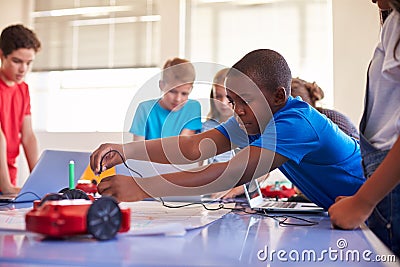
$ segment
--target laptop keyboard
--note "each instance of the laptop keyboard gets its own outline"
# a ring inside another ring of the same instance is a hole
[[[269,207],[286,208],[292,208],[296,206],[298,204],[295,202],[277,202],[271,201],[273,202],[268,202],[265,204],[261,206],[264,207]]]

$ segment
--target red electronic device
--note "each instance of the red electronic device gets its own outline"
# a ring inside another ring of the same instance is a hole
[[[117,232],[127,232],[130,228],[130,208],[120,208],[115,199],[111,197],[104,197],[94,200],[72,198],[65,195],[72,195],[78,193],[84,195],[84,191],[74,189],[58,194],[50,194],[46,196],[40,201],[35,201],[33,209],[25,215],[26,230],[57,238],[78,235],[90,234],[98,240],[108,240],[114,238]]]
[[[96,180],[91,180],[93,181],[87,180],[78,180],[78,182],[75,188],[78,189],[79,189],[87,193],[87,194],[91,194],[93,195],[97,193],[97,184]]]

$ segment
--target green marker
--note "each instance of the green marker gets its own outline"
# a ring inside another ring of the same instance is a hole
[[[72,159],[69,163],[69,189],[73,189],[75,188],[74,181],[74,162]]]

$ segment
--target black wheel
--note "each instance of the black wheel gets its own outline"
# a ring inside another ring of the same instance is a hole
[[[63,199],[63,198],[62,194],[58,193],[50,193],[48,194],[47,194],[42,198],[40,202],[39,207],[43,205],[46,201],[53,200],[59,200]]]
[[[69,190],[65,190],[63,194],[62,193],[63,199],[81,199],[90,200],[90,199],[87,194],[83,191],[79,189],[67,189]]]
[[[57,193],[61,193],[62,194],[69,190],[71,190],[67,187],[62,189]]]
[[[96,239],[101,240],[108,240],[114,238],[118,231],[121,225],[122,221],[122,215],[118,204],[114,198],[110,197],[102,197],[95,201],[89,208],[87,215],[87,230],[89,234],[93,235]]]

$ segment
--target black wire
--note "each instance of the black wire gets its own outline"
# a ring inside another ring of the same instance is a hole
[[[233,211],[244,211],[243,207],[239,209],[237,208],[226,208],[223,203],[220,202],[217,208],[211,208],[206,206],[205,203],[209,204],[210,203],[215,203],[215,201],[203,202],[194,202],[181,205],[176,205],[174,206],[166,204],[164,200],[160,197],[159,196],[160,202],[161,200],[163,206],[169,208],[181,208],[193,205],[202,205],[204,209],[212,211],[214,211],[222,209],[227,209]],[[110,149],[112,150],[107,151],[102,157],[100,161],[100,172],[102,171],[103,161],[104,157],[108,154],[112,152],[116,152],[121,158],[123,163],[126,168],[135,173],[141,178],[143,178],[143,176],[138,172],[134,170],[127,165],[125,160],[124,158],[118,150]]]
[[[102,172],[103,160],[106,155],[112,152],[116,152],[121,158],[124,165],[127,169],[133,172],[139,176],[141,178],[143,178],[142,174],[141,174],[138,172],[129,167],[126,162],[123,156],[118,150],[112,149],[110,150],[103,155],[100,161],[100,173]]]
[[[34,199],[37,200],[41,200],[40,196],[33,192],[25,192],[21,194],[16,196],[15,198],[7,202],[1,203],[0,202],[0,207],[10,205],[8,204],[13,204],[24,203],[33,202],[34,200],[33,200],[25,201],[18,201],[18,198],[20,198],[25,195],[30,194],[34,195],[37,199]]]
[[[168,208],[180,208],[184,207],[198,204],[203,206],[206,210],[214,211],[222,209],[236,210],[240,210],[241,209],[230,208],[226,208],[223,203],[219,203],[218,207],[216,208],[210,208],[205,205],[205,202],[196,202],[189,203],[181,205],[174,206],[165,204],[165,202],[161,197],[159,198],[163,205],[164,206]],[[112,152],[116,152],[121,158],[126,168],[135,173],[141,178],[143,178],[143,176],[138,172],[134,170],[127,165],[125,160],[124,158],[118,150],[111,149],[111,150],[105,153],[102,157],[100,161],[100,172],[102,169],[102,165],[104,157],[108,154]],[[214,201],[209,201],[211,202],[206,202],[207,203],[214,203]]]
[[[266,213],[266,211],[263,211],[263,213],[259,212],[258,214],[265,217],[271,218],[275,220],[279,223],[279,226],[311,226],[318,225],[319,223],[315,221],[310,220],[303,218],[291,215],[271,215]],[[295,219],[299,221],[306,222],[304,223],[295,223],[285,222],[290,218]],[[283,220],[279,220],[279,218],[283,218]]]
[[[205,204],[215,203],[215,201],[203,202],[193,202],[185,204],[179,205],[170,205],[166,204],[164,200],[160,196],[159,198],[163,206],[169,208],[181,208],[194,205],[202,205],[205,210],[214,211],[223,209],[227,209],[233,211],[240,211],[249,214],[253,215],[255,214],[274,219],[279,222],[279,226],[313,226],[319,224],[318,222],[309,220],[303,218],[290,215],[268,215],[265,210],[263,213],[256,211],[252,212],[248,212],[245,207],[237,208],[226,208],[222,202],[220,202],[217,208],[211,208],[206,206]],[[138,172],[129,167],[126,163],[125,159],[118,150],[111,149],[111,150],[105,153],[102,157],[100,161],[100,172],[102,169],[102,164],[104,157],[108,154],[112,152],[116,152],[120,156],[125,167],[136,174],[143,179],[143,176]],[[286,222],[289,218],[296,219],[296,220],[306,222],[304,223],[294,223]],[[283,218],[283,220],[279,220],[279,218]]]
[[[25,192],[17,196],[14,200],[14,201],[23,196],[27,194],[31,194],[35,196],[37,199],[38,200],[42,199],[41,198],[39,195],[33,192],[29,191],[30,192]]]
[[[217,208],[211,208],[206,206],[205,203],[209,204],[211,203],[215,203],[214,201],[204,202],[193,202],[180,205],[171,205],[165,204],[165,202],[160,196],[159,198],[163,206],[169,208],[181,208],[193,205],[202,205],[204,209],[212,211],[214,211],[222,209],[229,209],[231,208],[226,208],[223,203],[219,203]]]
[[[198,204],[203,206],[206,210],[214,211],[222,209],[228,209],[230,208],[225,208],[223,204],[221,203],[219,203],[218,208],[210,208],[206,206],[205,205],[203,202],[194,202],[181,205],[173,206],[165,204],[164,200],[161,197],[159,198],[163,205],[164,206],[168,208],[180,208],[184,207]],[[131,171],[135,173],[141,178],[143,178],[143,176],[138,172],[134,170],[127,165],[125,160],[124,158],[118,150],[111,149],[111,150],[105,153],[102,157],[100,161],[100,172],[102,169],[102,165],[104,157],[108,154],[112,152],[116,152],[121,158],[125,167]],[[207,203],[210,203],[214,201],[211,201]]]
[[[214,211],[222,209],[227,209],[233,211],[238,211],[243,212],[250,215],[262,215],[260,216],[271,218],[277,221],[278,221],[279,226],[285,227],[288,226],[311,226],[318,225],[319,223],[315,221],[313,221],[303,218],[291,215],[270,215],[265,212],[265,210],[262,214],[262,212],[255,211],[251,212],[247,211],[245,207],[237,208],[226,208],[223,203],[219,203],[218,207],[216,208],[210,208],[206,206],[204,202],[194,202],[180,205],[176,205],[172,206],[172,205],[165,204],[165,202],[160,196],[160,202],[161,200],[163,206],[169,208],[181,208],[189,206],[199,204],[197,205],[202,205],[204,209],[212,211]],[[290,218],[295,219],[299,221],[306,222],[304,223],[297,223],[285,222]],[[280,221],[279,218],[284,218]],[[206,203],[212,203],[212,201],[208,202]]]

